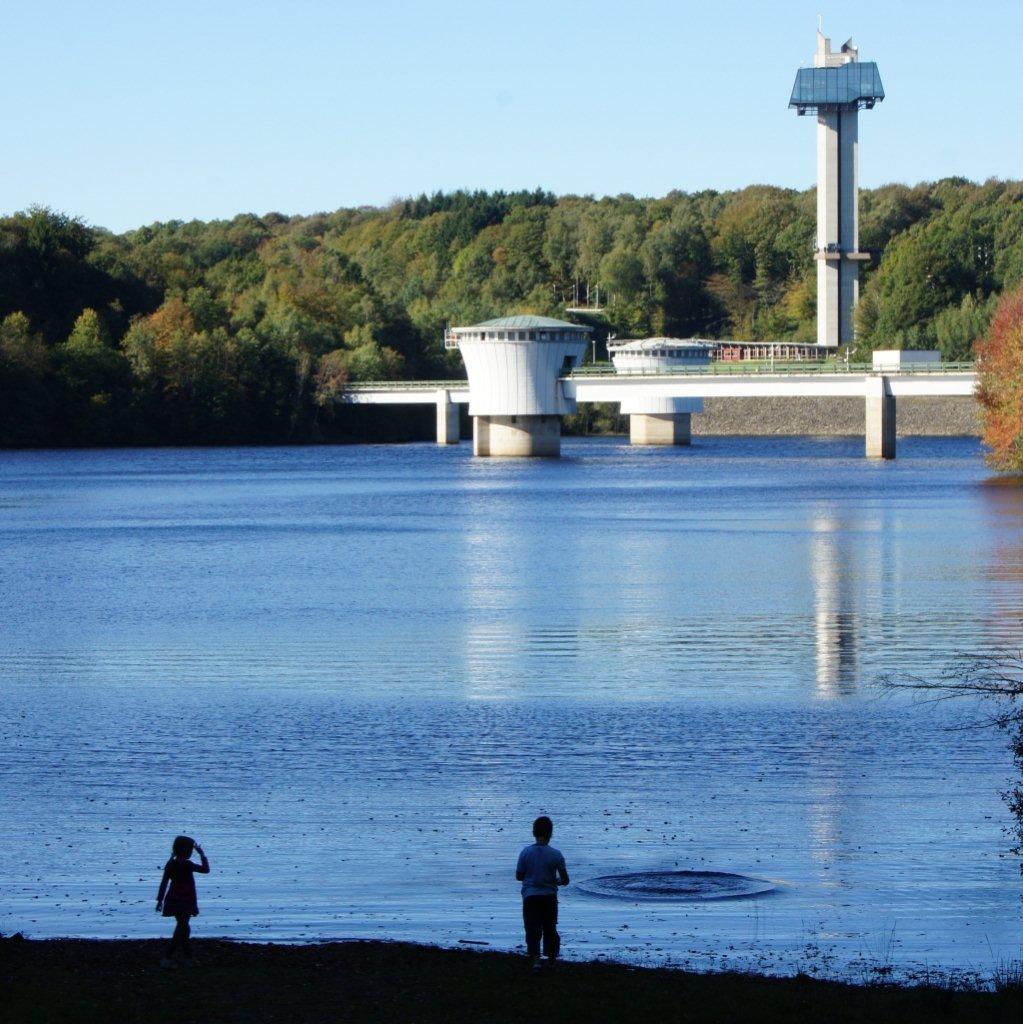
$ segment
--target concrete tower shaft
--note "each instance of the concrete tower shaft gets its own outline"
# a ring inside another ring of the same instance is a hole
[[[858,108],[839,108],[818,111],[817,148],[817,247],[816,252],[818,284],[818,345],[833,346],[853,341],[853,310],[858,300],[859,262],[870,257],[859,251],[858,220]]]
[[[832,51],[830,40],[818,31],[817,47],[812,68],[799,69],[789,105],[802,115],[811,111],[817,114],[817,209],[818,345],[831,348],[854,340],[853,313],[858,300],[859,264],[870,256],[859,251],[858,222],[858,114],[860,107],[869,108],[885,97],[876,64],[858,62],[858,50],[849,39],[838,52]]]

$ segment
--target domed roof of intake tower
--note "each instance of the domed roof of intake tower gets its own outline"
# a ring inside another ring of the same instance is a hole
[[[590,332],[593,328],[572,323],[552,318],[528,314],[502,317],[488,320],[471,326],[471,328],[504,329],[526,330],[531,329],[569,329],[577,331]]]
[[[695,338],[683,339],[660,336],[646,339],[624,339],[620,341],[608,341],[607,346],[609,351],[636,353],[649,353],[664,349],[685,349],[702,351],[713,349],[716,343]]]

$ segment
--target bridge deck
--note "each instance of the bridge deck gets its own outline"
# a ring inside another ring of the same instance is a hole
[[[588,367],[561,378],[566,396],[582,402],[620,402],[623,398],[640,396],[694,398],[739,397],[865,397],[868,379],[884,378],[886,393],[896,396],[970,396],[976,389],[976,374],[973,364],[955,363],[925,364],[875,372],[871,366],[853,365],[846,367],[819,364],[759,365],[745,367],[736,364],[718,363],[683,373],[667,372],[616,373],[612,368]],[[468,381],[462,380],[438,381],[376,381],[350,385],[342,400],[354,404],[424,404],[450,402],[462,404],[469,402]]]

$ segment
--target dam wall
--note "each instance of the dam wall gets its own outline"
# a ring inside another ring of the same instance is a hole
[[[859,398],[806,397],[792,398],[757,397],[753,398],[709,398],[704,400],[704,412],[691,418],[693,436],[726,435],[854,435],[864,433],[864,401]],[[902,436],[978,436],[981,431],[980,407],[973,397],[900,397],[897,403],[897,435]]]

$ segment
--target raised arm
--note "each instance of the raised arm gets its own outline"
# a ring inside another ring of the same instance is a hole
[[[201,864],[197,866],[193,866],[193,872],[198,873],[210,873],[210,867],[209,862],[202,848],[197,843],[194,848],[199,855],[201,860]]]

